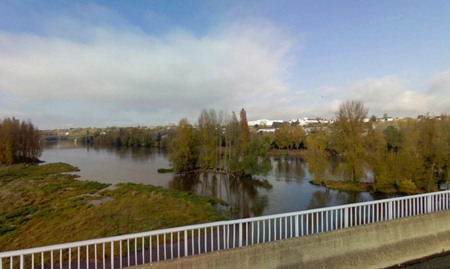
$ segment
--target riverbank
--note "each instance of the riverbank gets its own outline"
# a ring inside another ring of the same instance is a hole
[[[295,156],[299,157],[306,158],[307,150],[308,149],[293,149],[289,150],[285,149],[277,149],[273,148],[269,150],[269,156],[277,156],[284,155],[291,156]]]
[[[357,183],[349,181],[338,181],[330,180],[326,181],[318,180],[311,180],[310,183],[314,185],[321,186],[327,188],[341,191],[352,192],[371,192],[373,184],[367,183]]]
[[[0,249],[4,251],[42,246],[117,235],[216,221],[224,218],[213,205],[220,203],[218,199],[206,197],[199,197],[187,192],[175,191],[149,185],[128,183],[124,184],[113,185],[89,181],[81,181],[76,179],[76,175],[65,173],[78,171],[78,168],[62,163],[53,163],[44,165],[24,165],[4,166],[0,167]]]

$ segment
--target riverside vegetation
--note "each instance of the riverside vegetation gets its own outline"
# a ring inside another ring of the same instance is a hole
[[[320,126],[310,127],[308,136],[302,126],[285,123],[273,134],[260,132],[248,126],[245,109],[241,110],[239,122],[234,112],[230,115],[212,110],[202,110],[197,126],[192,125],[185,119],[181,119],[173,132],[159,142],[168,146],[171,151],[169,159],[175,172],[186,173],[201,170],[225,173],[238,178],[249,178],[253,175],[267,173],[271,166],[268,156],[270,150],[301,151],[307,160],[309,169],[313,175],[313,183],[341,190],[410,194],[437,190],[440,184],[450,185],[450,117],[443,115],[438,118],[428,117],[381,123],[372,118],[367,122],[368,110],[361,101],[346,101],[341,104],[335,115],[336,123]],[[77,169],[66,164],[53,164],[41,166],[21,165],[0,167],[0,250],[5,250],[52,244],[76,240],[135,232],[218,220],[223,218],[212,205],[220,201],[151,186],[131,184],[119,184],[117,190],[107,189],[107,185],[94,182],[77,181],[74,175],[60,173]],[[31,145],[25,142],[33,140],[25,135],[32,134],[36,138],[36,132],[21,132],[23,124],[14,119],[4,119],[0,127],[0,164],[23,161],[27,149],[17,145]],[[32,159],[39,157],[40,151],[36,150]],[[30,122],[28,130],[34,129]],[[115,201],[103,203],[104,199]],[[17,143],[11,139],[22,139]]]
[[[392,122],[379,122],[374,115],[368,120],[368,110],[361,101],[346,101],[341,104],[335,114],[335,123],[326,125],[310,126],[308,136],[303,127],[295,123],[284,122],[274,133],[263,133],[248,126],[245,109],[241,110],[239,122],[234,112],[230,116],[221,111],[217,113],[213,110],[202,110],[196,125],[191,125],[185,118],[180,120],[175,133],[171,138],[170,147],[172,152],[169,157],[175,172],[183,173],[201,170],[219,172],[242,178],[265,173],[271,169],[268,155],[271,150],[279,154],[280,150],[285,150],[288,154],[293,148],[307,159],[308,166],[314,177],[312,183],[330,188],[348,191],[366,191],[386,193],[412,194],[438,190],[440,184],[445,183],[447,189],[450,182],[450,118],[445,115],[438,117],[424,117],[420,120],[410,119]]]
[[[64,173],[79,170],[75,167],[62,163],[54,163],[42,165],[29,165],[21,164],[6,166],[0,166],[0,251],[6,251],[111,236],[214,221],[225,219],[216,209],[213,205],[222,202],[214,198],[199,197],[186,192],[175,191],[147,185],[126,183],[115,186],[91,181],[84,181],[76,180],[76,175]]]

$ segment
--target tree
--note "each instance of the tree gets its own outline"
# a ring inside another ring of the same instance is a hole
[[[400,130],[391,125],[384,130],[383,131],[384,137],[386,141],[387,146],[387,150],[389,151],[393,150],[394,152],[398,152],[404,139],[404,133]]]
[[[302,126],[300,125],[296,125],[296,126],[292,128],[292,143],[294,147],[298,150],[301,144],[303,144],[306,137],[306,134]]]
[[[364,167],[364,158],[366,154],[364,142],[364,135],[367,131],[367,127],[364,121],[368,114],[368,110],[364,105],[362,101],[356,101],[346,101],[341,104],[335,114],[336,120],[334,127],[335,146],[336,150],[345,160],[342,165],[342,169],[343,175],[351,181],[358,182],[365,178]]]
[[[199,153],[199,163],[201,167],[206,168],[211,168],[215,169],[217,165],[217,146],[218,142],[217,123],[217,116],[216,111],[212,109],[208,111],[204,109],[201,113],[198,120],[198,131]]]
[[[1,124],[0,122],[0,163],[7,164],[11,164],[21,162],[37,162],[42,152],[41,138],[40,131],[29,121],[27,122],[18,120],[14,118],[5,118]]]
[[[288,122],[284,122],[281,127],[275,130],[275,142],[278,148],[281,149],[286,148],[289,150],[293,143],[291,130],[291,126]]]
[[[175,172],[181,173],[193,170],[197,167],[198,159],[197,143],[196,138],[193,127],[189,123],[187,118],[181,119],[177,128],[177,133],[171,144],[171,151],[172,151],[169,155],[169,160]]]
[[[330,176],[328,157],[327,151],[327,139],[326,135],[324,131],[321,130],[313,134],[310,134],[307,138],[307,149],[308,147],[307,156],[308,165],[309,171],[314,175],[314,180],[323,185],[327,186],[327,180],[329,180]]]
[[[240,159],[241,153],[241,148],[242,139],[240,139],[241,135],[241,127],[234,112],[233,112],[230,119],[229,119],[225,129],[225,146],[226,144],[225,153],[225,171],[232,174],[237,173],[238,169],[238,164]]]
[[[240,117],[241,133],[241,137],[242,145],[241,143],[242,149],[242,154],[246,155],[247,154],[249,149],[248,147],[250,137],[250,133],[248,125],[247,117],[246,116],[246,112],[244,108],[242,108],[240,112]]]
[[[261,174],[266,175],[272,168],[272,166],[268,155],[270,144],[268,143],[258,135],[252,135],[252,136],[249,142],[249,148],[247,154],[244,155],[240,164],[240,176],[248,176]]]

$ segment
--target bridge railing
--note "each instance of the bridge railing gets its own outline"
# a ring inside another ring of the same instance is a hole
[[[282,214],[242,219],[216,222],[138,233],[35,248],[12,251],[0,253],[0,269],[9,268],[67,268],[71,269],[86,268],[104,269],[109,268],[119,268],[220,250],[240,247],[307,235],[378,222],[423,214],[450,209],[450,191],[439,192],[337,206]]]

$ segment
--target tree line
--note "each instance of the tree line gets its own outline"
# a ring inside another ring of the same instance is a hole
[[[141,128],[135,127],[130,128],[109,128],[104,132],[98,131],[92,134],[93,143],[100,146],[113,146],[140,147],[156,147],[160,145],[161,139],[161,134],[157,132],[156,137],[152,130]],[[90,136],[88,134],[87,138],[88,140]]]
[[[0,164],[11,164],[23,162],[38,162],[42,152],[41,137],[40,131],[29,121],[21,121],[14,118],[5,118],[0,124]]]
[[[373,175],[372,190],[376,192],[409,194],[437,190],[440,183],[446,183],[447,188],[450,181],[450,118],[444,115],[437,118],[433,117],[425,117],[419,120],[411,119],[386,123],[380,123],[376,124],[372,121],[366,121],[368,110],[361,101],[347,101],[342,103],[335,114],[336,121],[329,129],[312,132],[306,139],[307,153],[307,159],[310,170],[314,175],[314,180],[326,186],[336,180],[357,183],[363,183],[367,182],[369,175]],[[335,166],[328,161],[330,156],[335,156],[343,161]]]
[[[183,173],[198,169],[209,170],[220,172],[242,177],[260,174],[266,174],[272,167],[268,156],[268,152],[271,146],[271,140],[255,132],[250,131],[247,120],[245,108],[241,110],[239,116],[239,120],[234,112],[229,114],[223,111],[208,110],[204,109],[201,113],[195,126],[189,123],[186,118],[181,119],[176,127],[176,134],[171,138],[169,160],[175,172]]]

